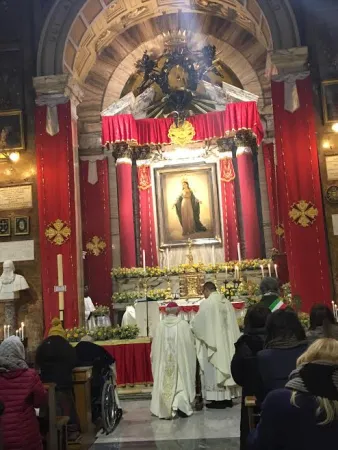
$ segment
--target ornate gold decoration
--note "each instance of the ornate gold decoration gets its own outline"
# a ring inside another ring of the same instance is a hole
[[[275,234],[280,237],[283,237],[285,233],[283,225],[279,224],[276,228],[275,230]]]
[[[47,227],[45,231],[45,235],[49,242],[56,245],[61,245],[65,243],[69,238],[71,234],[71,229],[69,225],[64,221],[60,219],[58,219],[54,222],[50,223]]]
[[[190,122],[184,120],[183,124],[177,127],[175,123],[172,124],[169,129],[168,136],[173,144],[180,146],[185,146],[191,143],[192,142],[195,135],[195,130],[193,126]]]
[[[192,251],[192,241],[189,237],[188,242],[188,255],[187,253],[188,264],[191,266],[193,266],[194,263]]]
[[[298,203],[294,203],[291,207],[289,213],[289,217],[294,223],[303,227],[307,227],[313,224],[315,220],[318,215],[318,209],[310,202],[304,200],[300,200]]]
[[[86,248],[89,253],[93,254],[94,256],[98,256],[105,250],[107,245],[103,239],[97,236],[94,236],[88,243],[87,241]]]
[[[151,187],[151,183],[149,166],[143,165],[139,167],[138,168],[138,189],[141,190],[146,190],[150,188]]]

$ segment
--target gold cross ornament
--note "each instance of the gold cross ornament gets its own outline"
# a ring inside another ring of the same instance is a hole
[[[69,238],[71,234],[71,229],[69,225],[65,222],[60,219],[58,219],[54,222],[49,224],[46,229],[45,231],[45,235],[49,242],[51,243],[59,246],[65,243]]]
[[[318,209],[310,202],[304,200],[300,200],[298,203],[294,203],[291,207],[289,213],[289,217],[294,223],[303,227],[308,227],[313,224],[315,220],[318,215]]]
[[[86,249],[87,249],[89,253],[93,254],[94,256],[98,256],[106,249],[106,245],[105,241],[101,238],[97,236],[94,236],[86,245]]]

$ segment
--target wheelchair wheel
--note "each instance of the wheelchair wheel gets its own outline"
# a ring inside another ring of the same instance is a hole
[[[106,434],[111,433],[114,429],[118,421],[119,417],[119,412],[115,397],[114,387],[111,381],[106,381],[103,387],[102,392],[101,411],[101,415],[103,423],[103,428]]]

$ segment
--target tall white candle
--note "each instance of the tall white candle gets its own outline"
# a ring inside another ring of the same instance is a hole
[[[236,280],[239,279],[239,269],[237,265],[235,267],[235,278]]]
[[[7,327],[8,332],[7,330],[7,337],[10,337],[10,330],[11,326],[9,324]]]
[[[58,254],[57,257],[57,266],[58,282],[58,286],[62,286],[64,285],[63,278],[63,258],[62,254]],[[59,311],[63,311],[64,309],[64,292],[60,292],[58,293],[59,299]]]
[[[4,330],[4,339],[6,339],[6,326],[5,324],[3,328]],[[333,302],[332,301],[332,303],[333,303]]]
[[[268,264],[268,269],[269,277],[273,276],[272,275],[271,268],[271,264]]]
[[[262,264],[260,267],[261,268],[262,280],[265,276],[264,271],[264,267]]]
[[[20,337],[20,333],[21,329],[20,330],[16,330],[16,336],[19,337]]]
[[[25,336],[24,333],[24,329],[25,325],[24,322],[21,322],[21,332],[22,336],[21,337],[23,341]]]
[[[278,267],[277,264],[274,264],[274,267],[276,278],[278,278],[278,269],[277,271]]]
[[[143,250],[143,269],[145,273],[146,271],[146,263],[145,250]]]
[[[238,261],[241,262],[242,260],[241,255],[241,251],[240,244],[238,241],[237,245]]]
[[[228,266],[225,266],[225,270],[226,280],[228,279]]]
[[[212,249],[212,265],[215,266],[215,248],[213,244]]]

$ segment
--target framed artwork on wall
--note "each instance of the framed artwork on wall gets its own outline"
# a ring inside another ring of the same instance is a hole
[[[10,111],[0,111],[0,151],[12,151],[23,150],[25,147],[24,142],[23,119],[22,115],[22,111],[18,110],[12,110]]]
[[[324,124],[330,124],[338,122],[338,80],[330,80],[322,82],[322,96],[323,110]]]
[[[30,218],[27,216],[18,216],[13,219],[15,220],[14,227],[14,233],[16,236],[23,235],[28,235],[30,232]]]
[[[221,244],[221,224],[218,192],[217,165],[211,162],[210,164],[199,164],[169,167],[154,169],[155,180],[156,210],[157,226],[159,242],[161,247],[186,245],[190,238],[194,244]]]
[[[0,220],[0,237],[7,237],[11,236],[11,222],[10,218],[6,217],[1,217]]]

